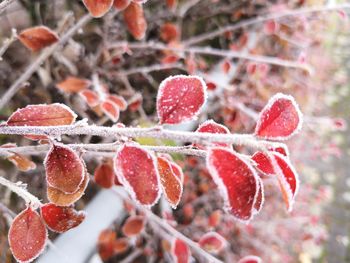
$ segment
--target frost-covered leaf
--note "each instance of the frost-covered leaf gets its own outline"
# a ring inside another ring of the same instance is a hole
[[[15,153],[14,154],[6,158],[10,161],[21,171],[25,171],[24,172],[35,169],[36,168],[36,164],[33,162],[27,157],[26,156]]]
[[[85,79],[69,76],[71,77],[68,77],[64,80],[56,84],[56,87],[61,90],[68,93],[76,93],[88,88],[91,84],[91,81],[87,79]]]
[[[126,252],[129,247],[129,242],[127,238],[115,238],[117,237],[115,231],[114,231],[110,229],[106,229],[101,232],[98,239],[98,251],[100,256],[102,260],[106,261],[115,255],[120,254]]]
[[[198,242],[201,248],[202,248],[210,253],[216,254],[220,252],[226,245],[227,243],[224,237],[223,237],[219,234],[216,232],[208,232],[202,236]]]
[[[125,222],[122,228],[122,230],[123,234],[127,237],[131,237],[139,235],[143,230],[145,226],[145,218],[142,216],[130,216]]]
[[[100,102],[98,94],[95,92],[87,89],[80,92],[79,93],[79,94],[82,98],[90,107],[94,107],[98,105]]]
[[[213,148],[208,151],[207,160],[207,167],[214,181],[217,185],[225,202],[225,209],[229,212],[236,218],[242,221],[249,221],[252,217],[254,213],[254,206],[258,193],[259,187],[258,185],[259,181],[255,171],[252,166],[243,160],[234,152],[224,148]]]
[[[45,104],[33,105],[29,105],[24,108],[19,109],[10,116],[6,123],[7,125],[12,126],[50,126],[69,125],[75,122],[77,116],[70,108],[63,104],[56,103],[47,105]],[[34,140],[47,139],[47,136],[25,135],[26,137]]]
[[[86,7],[91,15],[96,18],[101,17],[107,13],[113,4],[113,0],[83,0],[83,2]]]
[[[205,133],[222,134],[230,134],[230,132],[226,126],[217,123],[213,120],[208,120],[201,124],[200,124],[196,131],[197,132]],[[218,146],[231,148],[231,146],[230,144],[220,143],[213,143],[213,145]],[[198,147],[199,148],[205,148],[204,146],[197,144],[194,145]]]
[[[155,159],[150,153],[139,146],[135,144],[125,144],[118,149],[116,156],[114,159],[114,169],[119,181],[121,182],[133,199],[143,205],[152,206],[158,201],[161,191],[160,181]]]
[[[83,181],[76,192],[72,194],[68,194],[61,191],[55,188],[48,186],[47,191],[47,196],[49,201],[59,206],[69,206],[73,204],[80,199],[83,195],[87,186],[89,181],[89,177],[87,173],[88,172],[85,172],[85,176]]]
[[[258,151],[257,153],[256,151],[252,157],[252,159],[256,164],[256,168],[261,172],[266,175],[272,175],[275,173],[271,160],[268,155],[267,156],[264,152]]]
[[[112,102],[116,105],[118,106],[118,107],[121,111],[125,111],[126,110],[128,105],[127,104],[127,103],[123,97],[116,95],[109,95],[105,98],[108,100]]]
[[[116,9],[120,11],[124,10],[129,4],[130,4],[131,0],[114,0],[114,4],[113,4]]]
[[[252,256],[247,256],[239,260],[238,263],[262,263],[262,261],[260,257],[254,256],[250,255]]]
[[[61,207],[51,203],[47,203],[41,207],[41,215],[44,221],[50,230],[58,233],[62,233],[67,231],[81,224],[85,218],[86,214],[82,211],[77,211],[71,207]]]
[[[94,181],[100,186],[104,188],[110,188],[114,185],[116,176],[115,176],[113,168],[109,163],[105,162],[98,166],[95,170],[94,177]]]
[[[114,122],[117,122],[119,118],[120,114],[120,112],[119,108],[116,104],[109,100],[108,100],[101,102],[101,108],[103,112],[108,118]]]
[[[254,211],[256,214],[260,212],[263,206],[265,198],[264,193],[264,186],[261,178],[258,178],[258,187],[259,185],[258,195],[255,201],[254,206]]]
[[[124,20],[129,31],[133,36],[135,39],[140,40],[144,38],[147,28],[147,23],[145,19],[143,8],[139,3],[131,2],[128,6],[124,11]]]
[[[183,240],[179,239],[175,238],[177,239],[174,239],[171,245],[171,252],[173,259],[175,263],[189,263],[190,258],[191,256],[191,252],[188,246]]]
[[[177,164],[171,164],[171,162],[165,158],[163,157],[158,157],[157,159],[158,169],[160,177],[160,181],[162,186],[163,192],[164,193],[167,200],[171,206],[175,209],[179,203],[182,195],[183,189],[182,183],[180,180],[182,179],[178,177],[178,175],[173,170],[172,165],[174,166]],[[177,171],[182,169],[178,167]]]
[[[15,217],[13,221],[9,230],[8,237],[10,247],[13,255],[18,262],[31,262],[40,255],[43,251],[45,247],[47,240],[47,230],[44,223],[37,212],[33,211],[31,207],[29,207],[23,211]]]
[[[199,113],[206,100],[206,84],[200,77],[194,76],[177,75],[166,78],[160,85],[157,98],[157,112],[161,124],[176,124],[191,120],[193,120]]]
[[[34,52],[41,50],[41,49],[51,45],[59,40],[59,38],[57,34],[47,27],[43,26],[37,26],[35,27],[29,28],[22,31],[18,36],[18,38],[26,47]]]
[[[267,139],[282,140],[287,139],[292,136],[300,130],[302,125],[302,115],[297,104],[292,96],[282,94],[278,93],[271,98],[268,103],[261,112],[256,126],[255,132],[255,136]]]
[[[71,194],[76,192],[83,181],[85,173],[85,169],[83,161],[72,149],[62,144],[52,144],[51,148],[46,157],[44,163],[46,174],[46,178],[49,185],[65,193]]]

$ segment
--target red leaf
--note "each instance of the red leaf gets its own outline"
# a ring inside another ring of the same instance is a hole
[[[269,20],[264,23],[264,33],[268,35],[272,35],[278,32],[279,28],[279,24],[274,20]]]
[[[243,258],[238,261],[238,263],[262,263],[262,262],[261,258],[260,258],[256,256],[247,256]]]
[[[279,93],[270,99],[268,103],[261,112],[257,124],[255,131],[255,135],[267,139],[282,140],[287,139],[296,133],[301,129],[302,121],[302,115],[293,97]]]
[[[287,157],[288,155],[289,157],[289,151],[287,145],[283,144],[279,144],[281,145],[273,147],[272,146],[267,149],[270,151],[277,152]]]
[[[174,10],[176,8],[178,0],[166,0],[167,7],[172,10]]]
[[[230,62],[229,60],[225,60],[222,65],[222,69],[225,74],[228,74],[231,68],[232,67]]]
[[[199,77],[193,76],[176,75],[168,78],[162,81],[159,88],[157,100],[157,112],[161,124],[177,124],[186,121],[193,120],[199,113],[206,100],[206,83]]]
[[[94,175],[94,179],[97,184],[104,188],[110,188],[114,185],[115,179],[116,177],[114,173],[113,168],[110,164],[106,163],[103,163],[96,168]]]
[[[208,219],[208,223],[210,227],[214,227],[214,228],[218,226],[220,224],[222,216],[222,212],[219,210],[215,210],[215,211],[211,213]]]
[[[69,76],[71,77],[68,77],[63,81],[57,84],[56,85],[57,88],[65,92],[72,93],[76,93],[88,88],[91,84],[90,80],[86,79],[79,78],[73,77]]]
[[[80,225],[85,218],[86,214],[82,211],[79,212],[74,209],[70,207],[61,207],[51,203],[47,203],[41,207],[41,213],[42,217],[49,229],[53,231],[58,233],[62,233]]]
[[[249,221],[253,216],[255,200],[258,198],[258,177],[251,165],[242,160],[235,152],[222,148],[213,148],[208,151],[207,162],[207,167],[215,183],[217,184],[225,202],[225,209],[232,213],[238,220],[245,221]]]
[[[132,197],[135,200],[141,204],[149,207],[154,205],[158,200],[160,196],[161,190],[159,175],[154,157],[148,152],[135,144],[126,144],[119,148],[116,156],[114,159],[114,169],[119,181],[120,181]]]
[[[23,211],[15,217],[9,230],[8,237],[10,247],[13,255],[18,262],[31,262],[40,255],[43,251],[45,247],[47,239],[47,230],[43,222],[38,213],[32,210],[29,206],[27,209]]]
[[[99,97],[97,93],[93,91],[87,89],[82,91],[78,93],[90,107],[94,107],[98,105],[99,103]]]
[[[56,103],[47,105],[46,104],[34,105],[29,105],[24,108],[19,109],[10,116],[6,124],[10,126],[50,126],[69,125],[75,122],[77,116],[70,108],[63,104]],[[48,138],[46,136],[24,135],[32,140],[46,139]]]
[[[113,4],[113,0],[83,0],[83,2],[86,7],[91,15],[96,18],[101,17],[107,13]]]
[[[160,33],[160,37],[164,42],[168,43],[172,41],[177,40],[179,36],[179,30],[177,26],[175,24],[171,23],[165,23],[161,26]]]
[[[190,258],[191,256],[191,252],[188,246],[185,242],[180,239],[174,239],[171,246],[171,253],[175,263],[189,263]]]
[[[47,27],[43,26],[39,26],[30,28],[27,29],[22,31],[18,36],[19,39],[26,47],[34,52],[41,50],[41,49],[51,45],[59,40],[59,38],[57,34]]]
[[[177,172],[173,172],[172,165],[177,165],[173,163],[173,164],[165,158],[161,157],[158,157],[157,159],[159,175],[160,175],[160,180],[162,187],[164,193],[167,200],[171,206],[175,209],[179,203],[182,195],[183,189],[181,180],[176,173]]]
[[[120,113],[119,108],[116,104],[109,100],[107,100],[101,103],[101,108],[105,115],[114,122],[117,122],[119,118]]]
[[[143,230],[145,226],[145,218],[142,216],[130,216],[126,221],[123,226],[122,229],[123,234],[127,237],[131,237],[139,235]]]
[[[77,154],[70,148],[61,144],[53,144],[45,159],[44,163],[46,174],[47,181],[50,186],[55,188],[66,193],[75,193],[83,181],[85,173],[85,169],[83,162]]]
[[[221,134],[230,134],[230,132],[226,126],[219,124],[212,120],[208,120],[203,123],[197,128],[196,132],[206,133]],[[220,143],[213,143],[213,145],[218,146],[226,147],[231,148],[231,146],[230,144]],[[201,145],[195,144],[196,147],[204,149],[205,147]]]
[[[259,185],[258,195],[255,201],[254,206],[254,210],[255,214],[258,214],[261,210],[263,206],[264,200],[264,188],[263,183],[261,179],[262,178],[258,178],[258,187]]]
[[[273,175],[275,172],[272,164],[270,158],[263,152],[259,151],[253,154],[252,159],[257,165],[257,169],[259,169],[259,171],[266,175]]]
[[[85,173],[84,180],[79,187],[79,188],[76,192],[72,194],[68,194],[61,191],[55,188],[48,186],[47,191],[47,196],[49,201],[59,206],[69,206],[73,204],[81,198],[84,193],[86,188],[87,188],[89,180],[89,177],[85,169]]]
[[[180,166],[173,162],[170,162],[171,167],[175,175],[177,176],[183,186],[184,180],[184,175],[181,168],[180,167]]]
[[[217,254],[218,253],[225,247],[227,243],[225,239],[226,238],[224,238],[216,232],[208,232],[202,236],[198,242],[200,246],[201,247],[205,250],[211,253]]]
[[[108,260],[115,255],[123,253],[128,249],[129,245],[128,239],[126,238],[122,238],[116,239],[116,233],[112,230],[108,229],[101,232],[98,239],[98,251],[100,256],[102,260],[106,261]]]
[[[133,2],[131,2],[128,7],[124,10],[124,20],[130,33],[132,34],[135,39],[139,40],[144,39],[147,28],[147,23],[144,16],[143,8],[140,4]]]
[[[114,0],[114,4],[113,4],[116,9],[120,11],[124,10],[130,3],[130,0]]]
[[[125,111],[126,110],[128,105],[127,104],[127,103],[123,97],[116,95],[109,95],[108,94],[107,99],[117,105],[121,111]]]

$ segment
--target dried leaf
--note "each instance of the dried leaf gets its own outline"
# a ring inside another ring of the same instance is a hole
[[[84,164],[81,158],[70,148],[61,144],[52,144],[51,148],[46,157],[44,163],[48,185],[61,191],[65,193],[71,194],[76,192],[83,181],[85,173]]]
[[[85,6],[88,10],[91,15],[96,18],[101,17],[107,13],[112,6],[113,4],[113,0],[83,0],[83,2]]]
[[[82,211],[77,212],[74,208],[68,207],[61,207],[51,203],[47,203],[41,207],[41,215],[49,229],[55,232],[59,233],[63,233],[81,224],[86,217],[86,213]]]
[[[65,92],[70,93],[76,93],[88,88],[91,84],[91,81],[87,79],[85,79],[69,76],[71,77],[68,77],[63,81],[57,84],[56,85],[57,88]]]
[[[159,199],[161,191],[160,181],[156,163],[153,156],[148,152],[136,144],[125,144],[118,149],[116,156],[114,159],[114,169],[119,181],[120,181],[134,200],[141,204],[149,207],[154,205]]]
[[[225,202],[225,209],[229,212],[236,218],[241,221],[248,221],[252,218],[254,210],[254,205],[258,196],[259,187],[258,184],[259,183],[257,174],[250,164],[245,162],[234,152],[224,148],[213,148],[208,151],[207,160],[207,167],[214,181],[217,185]]]
[[[140,4],[133,2],[131,2],[128,7],[124,10],[124,20],[130,33],[132,34],[135,39],[139,40],[144,39],[147,28],[147,23],[144,16],[143,8]]]
[[[157,112],[161,124],[176,124],[191,120],[193,120],[199,113],[206,100],[206,83],[199,77],[193,76],[176,75],[168,78],[162,81],[159,88],[157,99]]]
[[[38,51],[57,42],[59,38],[57,34],[47,27],[43,26],[37,26],[35,27],[29,28],[22,31],[18,36],[18,38],[26,47],[34,52]]]
[[[8,237],[10,247],[13,255],[18,262],[31,262],[40,255],[43,251],[45,247],[47,240],[47,230],[44,223],[37,212],[33,211],[31,207],[29,207],[23,211],[15,217],[13,221],[9,230]]]
[[[255,131],[255,135],[262,138],[274,140],[282,140],[287,139],[294,135],[301,129],[302,123],[302,115],[300,111],[298,106],[293,97],[279,93],[270,99],[268,103],[261,112],[257,123]]]

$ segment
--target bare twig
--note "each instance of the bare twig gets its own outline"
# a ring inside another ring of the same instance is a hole
[[[5,0],[1,2],[0,5],[0,14],[2,14],[10,4],[11,4],[16,0]]]
[[[0,100],[0,109],[2,109],[10,100],[22,86],[22,84],[28,80],[32,75],[40,66],[40,65],[65,43],[82,27],[89,22],[93,18],[88,14],[84,16],[71,28],[61,37],[59,42],[44,50],[36,59],[33,63],[29,65],[25,71],[10,87],[3,95]]]
[[[5,39],[1,48],[0,49],[0,60],[2,60],[2,57],[3,55],[9,47],[15,40],[16,42],[17,37],[17,33],[16,29],[12,29],[12,33],[10,38]]]

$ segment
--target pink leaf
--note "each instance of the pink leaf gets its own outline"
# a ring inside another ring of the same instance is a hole
[[[87,89],[82,91],[78,93],[90,107],[94,107],[98,105],[99,103],[99,97],[97,93],[93,91]]]
[[[29,105],[24,108],[19,109],[10,116],[6,124],[10,126],[50,126],[69,125],[75,122],[77,116],[70,108],[63,104],[56,103],[47,105],[46,104],[34,105]],[[26,135],[26,137],[36,140],[43,139],[48,139],[44,136]]]
[[[122,230],[123,234],[127,237],[131,237],[139,235],[143,230],[145,226],[145,218],[142,216],[132,216],[127,219],[122,228]]]
[[[101,103],[101,108],[105,115],[114,122],[117,122],[119,118],[120,112],[119,108],[116,104],[109,100],[107,100]]]
[[[269,20],[264,23],[264,29],[263,27],[265,34],[270,35],[272,35],[278,32],[279,28],[279,24],[274,20]]]
[[[219,124],[212,120],[208,120],[203,123],[197,128],[196,132],[206,133],[221,134],[230,134],[230,132],[226,126]],[[230,144],[220,143],[212,143],[216,146],[219,146],[226,147],[230,148],[231,146]],[[196,144],[195,145],[196,147],[200,148],[204,148],[206,147]]]
[[[31,262],[40,255],[43,251],[45,247],[47,240],[47,230],[43,222],[38,213],[32,210],[33,209],[29,207],[23,211],[15,217],[13,221],[9,230],[8,237],[10,247],[13,255],[18,262]]]
[[[79,212],[74,209],[70,207],[61,207],[51,203],[47,203],[41,207],[41,213],[42,217],[49,229],[55,232],[59,233],[63,233],[81,224],[85,218],[86,214],[81,211]]]
[[[162,81],[159,88],[157,99],[157,112],[161,124],[177,124],[186,121],[193,120],[199,113],[206,100],[206,83],[199,77],[193,76],[176,75],[168,78]]]
[[[155,159],[150,153],[139,146],[135,144],[125,144],[118,149],[116,156],[114,159],[114,169],[119,181],[120,181],[132,197],[135,200],[141,204],[149,207],[154,205],[158,201],[161,192],[161,188],[159,176]]]
[[[224,237],[223,237],[216,232],[208,232],[201,237],[198,243],[202,248],[210,253],[218,254],[226,245],[227,243]]]
[[[83,162],[77,154],[70,148],[61,144],[53,144],[45,159],[44,163],[46,174],[47,181],[50,186],[55,188],[66,193],[75,193],[78,189],[80,185],[83,181],[85,173],[84,166]]]
[[[57,34],[47,27],[43,26],[37,26],[35,27],[29,28],[22,31],[18,36],[18,38],[26,47],[34,52],[38,51],[57,42],[59,38]]]
[[[224,148],[213,148],[208,151],[207,160],[207,167],[214,181],[217,185],[225,202],[225,209],[231,213],[236,218],[241,221],[249,221],[252,217],[254,213],[254,205],[259,194],[258,177],[252,166],[243,160],[234,152]]]
[[[262,262],[261,258],[260,258],[256,256],[247,256],[243,258],[238,261],[238,263],[262,263]]]
[[[108,95],[107,97],[107,101],[108,100],[112,102],[118,106],[121,111],[125,111],[127,108],[127,103],[123,97],[116,95]]]
[[[183,189],[181,180],[178,176],[173,170],[172,165],[170,161],[162,157],[158,157],[157,159],[158,169],[160,177],[160,181],[162,186],[163,191],[167,200],[175,210],[180,201],[182,195]],[[173,163],[174,167],[176,164]]]
[[[255,135],[267,139],[278,140],[282,140],[287,139],[292,136],[300,130],[302,125],[302,115],[293,97],[279,93],[270,99],[268,103],[261,112],[257,124],[255,131]]]
[[[90,13],[93,17],[101,17],[107,13],[113,4],[113,0],[83,0],[83,2],[86,7]]]
[[[185,242],[180,239],[174,239],[172,243],[171,249],[171,253],[175,263],[189,263],[190,258],[191,256],[191,252],[188,246]]]

